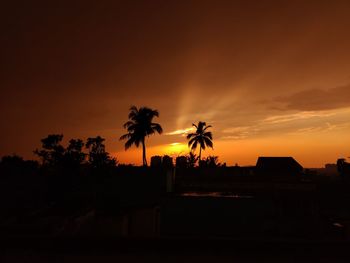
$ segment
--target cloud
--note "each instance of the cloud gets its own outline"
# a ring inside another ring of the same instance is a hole
[[[327,121],[326,126],[325,130],[327,131],[330,131],[342,129],[349,127],[350,123],[350,122],[338,124],[332,124],[328,122]]]
[[[327,132],[332,131],[345,129],[345,128],[349,127],[350,123],[332,124],[328,122],[327,122],[325,123],[324,123],[319,126],[314,126],[301,128],[291,132],[288,134],[295,135],[304,134],[308,133],[323,132]]]
[[[224,139],[228,139],[239,140],[247,138],[257,134],[260,130],[260,129],[257,124],[253,126],[245,126],[228,128],[223,130],[222,133],[225,134],[225,135],[220,138]]]
[[[349,122],[344,121],[342,114],[337,111],[304,111],[295,113],[280,115],[274,115],[266,117],[256,121],[255,124],[248,126],[241,126],[223,129],[221,132],[221,139],[236,140],[240,140],[254,137],[258,137],[279,134],[301,134],[313,132],[322,132],[338,130],[345,128],[349,126]]]
[[[286,97],[277,97],[274,101],[283,105],[278,109],[285,110],[315,111],[335,109],[339,108],[350,107],[350,83],[349,85],[339,86],[334,88],[326,89],[310,89],[298,92]]]
[[[304,111],[302,112],[301,112],[290,114],[271,116],[267,117],[261,121],[262,123],[267,124],[276,124],[290,122],[295,121],[308,119],[318,117],[328,117],[333,115],[336,113],[328,112],[324,112],[308,111]]]
[[[194,129],[193,127],[188,127],[190,128],[180,129],[170,132],[164,134],[167,135],[179,135],[184,136],[190,132],[195,130]]]

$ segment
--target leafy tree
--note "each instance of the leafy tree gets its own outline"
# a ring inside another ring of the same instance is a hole
[[[15,154],[13,155],[8,155],[4,156],[1,158],[0,167],[0,171],[1,171],[5,174],[26,175],[31,174],[37,171],[39,165],[37,161],[29,160],[25,160],[20,156],[19,156]]]
[[[205,122],[203,122],[199,121],[197,125],[193,124],[192,124],[196,129],[197,130],[193,133],[189,133],[187,136],[188,141],[189,139],[188,145],[191,149],[191,151],[192,151],[196,150],[198,143],[200,147],[199,154],[198,160],[201,161],[201,151],[206,149],[206,147],[210,147],[213,148],[212,137],[212,133],[206,130],[211,127],[213,126],[208,125],[207,127]]]
[[[200,161],[200,166],[203,167],[208,167],[213,168],[222,166],[222,165],[219,161],[219,160],[218,156],[209,156],[203,160]]]
[[[20,166],[24,161],[22,157],[15,154],[13,155],[7,155],[2,157],[1,160],[1,165],[18,166]]]
[[[83,151],[84,143],[81,139],[71,139],[67,148],[66,153],[69,157],[77,163],[81,164],[85,159],[86,155]]]
[[[109,153],[106,152],[104,143],[105,139],[99,136],[96,137],[88,138],[85,147],[89,150],[88,157],[90,165],[94,168],[100,168],[108,166],[115,166],[117,163],[115,159],[110,157]]]
[[[159,123],[154,123],[153,120],[154,117],[159,117],[159,111],[151,109],[147,107],[140,107],[139,109],[135,106],[130,107],[130,112],[128,116],[129,120],[124,125],[124,127],[127,131],[127,133],[121,136],[119,140],[127,140],[125,144],[125,150],[129,149],[134,143],[137,148],[141,143],[142,147],[142,155],[143,165],[147,167],[146,149],[145,140],[146,136],[148,136],[157,133],[161,134],[163,132],[162,128]]]
[[[187,160],[188,167],[192,168],[195,167],[196,163],[197,163],[198,159],[197,155],[192,152],[191,152],[186,156]]]
[[[44,166],[56,166],[61,164],[65,152],[65,148],[61,145],[61,142],[63,138],[63,134],[53,134],[49,135],[45,138],[41,140],[42,145],[42,149],[35,149],[34,154],[38,155],[41,159]]]
[[[64,155],[64,159],[65,163],[64,164],[68,169],[76,171],[82,165],[85,160],[87,154],[83,152],[84,142],[80,139],[71,139],[67,148]]]

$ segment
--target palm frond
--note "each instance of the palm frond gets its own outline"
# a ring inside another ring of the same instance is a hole
[[[208,147],[213,148],[213,144],[211,140],[209,138],[205,137],[203,137],[203,139],[205,143]]]
[[[131,138],[132,134],[128,133],[123,135],[122,135],[119,140],[123,140]]]
[[[203,135],[203,137],[206,137],[210,139],[211,141],[212,139],[212,133],[210,132],[205,132]]]
[[[128,150],[135,142],[135,138],[131,137],[125,144],[125,150]]]
[[[191,138],[196,136],[198,134],[194,133],[190,133],[188,134],[187,134],[186,138],[188,139],[192,139]]]
[[[130,133],[138,133],[137,125],[133,125],[129,127],[128,126],[127,131]]]
[[[154,130],[160,134],[164,131],[163,130],[160,124],[156,123],[151,123],[151,129]]]
[[[191,147],[189,143],[189,147],[192,149],[190,150],[196,150],[198,143],[198,141],[194,141]]]
[[[159,113],[158,110],[152,110],[152,114],[150,114],[154,117],[159,117]]]
[[[206,126],[203,130],[203,132],[207,130],[207,129],[212,127],[213,126],[210,125]]]
[[[195,137],[191,139],[190,139],[188,143],[188,145],[190,148],[192,144],[197,141],[197,138]]]
[[[124,123],[123,127],[126,129],[135,124],[135,122],[131,121],[126,121],[128,122]]]
[[[136,106],[134,106],[134,105],[130,107],[130,111],[128,117],[130,120],[134,120],[137,116],[139,112],[139,111]]]
[[[132,105],[129,110],[131,112],[138,112],[138,108],[134,105]]]

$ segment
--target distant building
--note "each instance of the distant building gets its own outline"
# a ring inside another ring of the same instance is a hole
[[[326,164],[324,170],[324,174],[327,175],[338,175],[338,171],[337,164]]]
[[[156,168],[162,167],[161,166],[162,160],[161,156],[152,156],[151,159],[151,167]]]
[[[303,171],[303,167],[292,157],[259,157],[257,161],[256,168],[256,175],[275,176],[290,176],[301,175]]]
[[[350,175],[350,163],[346,162],[346,159],[345,158],[341,158],[337,160],[337,169],[340,175],[344,177],[345,176],[349,177]]]
[[[167,155],[162,156],[164,157],[158,156],[152,156],[151,159],[151,167],[154,168],[172,168],[173,166],[173,161],[172,157],[171,157]]]
[[[162,158],[162,166],[165,168],[172,168],[173,166],[173,161],[172,157],[168,156],[169,155],[164,155]]]

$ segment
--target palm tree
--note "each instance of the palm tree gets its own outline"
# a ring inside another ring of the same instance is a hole
[[[146,151],[145,140],[146,136],[148,136],[157,133],[161,134],[163,131],[161,126],[157,123],[153,123],[152,121],[154,117],[159,117],[159,111],[151,109],[147,107],[140,107],[139,109],[135,106],[130,107],[130,112],[128,116],[129,120],[124,124],[124,128],[127,129],[127,133],[121,136],[120,139],[121,140],[127,139],[125,146],[125,150],[129,149],[134,143],[137,148],[142,143],[143,155],[143,165],[147,167]]]
[[[199,156],[198,158],[200,163],[201,159],[201,154],[202,148],[204,151],[206,147],[210,147],[213,148],[212,137],[212,133],[206,130],[211,127],[213,126],[209,125],[207,127],[205,122],[203,122],[199,121],[197,125],[193,124],[192,124],[196,129],[195,133],[189,133],[187,136],[188,141],[189,139],[188,145],[191,149],[192,150],[196,150],[198,143],[200,147]]]

